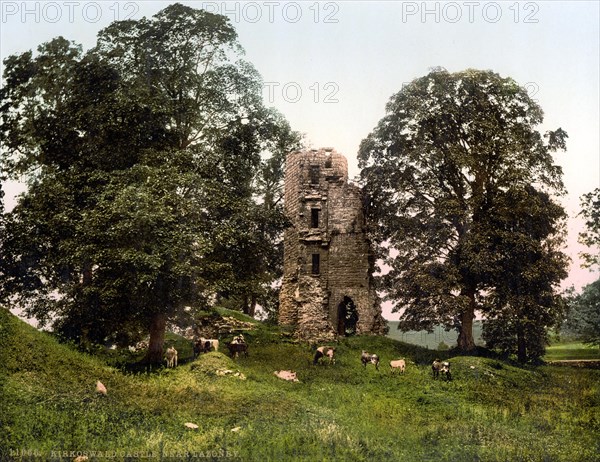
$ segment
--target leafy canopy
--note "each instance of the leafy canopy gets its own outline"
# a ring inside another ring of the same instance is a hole
[[[29,188],[15,209],[6,216],[2,246],[0,297],[23,306],[29,314],[43,321],[51,321],[64,335],[95,342],[117,337],[126,343],[150,330],[150,360],[159,362],[166,322],[186,322],[188,307],[206,305],[216,293],[272,295],[267,289],[277,277],[279,255],[268,250],[271,243],[276,243],[285,223],[277,197],[285,151],[295,148],[301,140],[280,115],[262,105],[260,77],[251,65],[239,59],[241,51],[235,32],[226,17],[174,3],[150,19],[115,22],[99,33],[96,47],[84,53],[80,46],[60,37],[40,46],[36,53],[28,52],[5,59],[5,85],[0,94],[0,111],[2,115],[0,165],[10,178],[26,178]]]
[[[438,323],[459,330],[459,346],[464,350],[473,349],[472,324],[476,309],[484,312],[489,309],[491,292],[502,285],[511,286],[501,273],[508,262],[501,262],[527,250],[524,246],[510,244],[510,235],[493,229],[493,220],[506,215],[507,220],[520,220],[524,217],[507,217],[515,199],[525,211],[539,194],[560,194],[564,193],[561,168],[554,163],[552,153],[565,147],[566,133],[561,129],[541,135],[535,128],[544,120],[542,110],[515,81],[489,71],[470,70],[454,73],[441,69],[435,69],[427,75],[414,80],[391,98],[386,107],[386,114],[367,138],[362,141],[359,153],[361,176],[368,198],[367,211],[372,223],[371,236],[380,245],[379,256],[389,271],[380,278],[380,288],[401,314],[399,327],[406,330],[431,329]],[[561,215],[550,206],[541,212],[547,217],[539,222],[546,232],[525,231],[520,236],[534,244],[542,240],[554,251],[545,253],[550,267],[553,258],[559,257],[554,236],[559,233]],[[524,271],[520,266],[512,271]]]

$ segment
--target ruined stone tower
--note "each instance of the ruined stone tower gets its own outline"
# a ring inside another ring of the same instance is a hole
[[[284,274],[280,297],[279,324],[293,327],[297,338],[314,341],[334,340],[338,335],[359,334],[384,334],[387,330],[387,323],[382,317],[378,297],[372,285],[372,257],[370,245],[365,233],[365,222],[361,189],[348,183],[348,170],[346,158],[332,149],[325,149],[291,153],[287,156],[285,176],[285,211],[292,224],[284,233]]]

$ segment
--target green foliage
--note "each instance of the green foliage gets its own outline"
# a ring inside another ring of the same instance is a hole
[[[581,294],[571,294],[567,299],[569,309],[567,318],[562,327],[563,331],[577,336],[577,338],[585,343],[600,346],[600,278],[584,287]]]
[[[115,22],[99,33],[96,47],[83,54],[81,47],[60,37],[40,46],[36,53],[28,52],[6,58],[6,84],[0,93],[2,119],[0,165],[9,178],[25,177],[30,184],[27,193],[2,223],[3,237],[0,247],[0,300],[13,300],[43,323],[50,322],[65,337],[80,340],[83,345],[111,340],[126,346],[150,331],[149,361],[161,361],[162,338],[167,321],[183,325],[191,323],[189,307],[205,306],[213,296],[242,300],[248,312],[259,302],[276,309],[272,287],[281,270],[281,234],[286,222],[277,196],[285,153],[301,141],[282,116],[262,106],[260,77],[250,64],[238,59],[242,52],[228,18],[174,3],[150,19]]]
[[[532,311],[542,297],[544,310],[557,312],[556,283],[564,274],[565,258],[560,249],[563,211],[546,192],[563,194],[562,171],[553,161],[552,152],[565,148],[566,133],[561,129],[541,135],[535,128],[543,122],[542,110],[519,85],[490,71],[468,70],[452,74],[442,69],[436,69],[427,75],[412,82],[391,98],[386,107],[386,114],[371,134],[362,141],[359,154],[361,176],[368,198],[367,212],[373,225],[370,230],[373,240],[380,245],[379,256],[391,270],[379,278],[380,288],[401,313],[402,330],[428,330],[439,324],[459,330],[458,344],[463,351],[474,348],[472,325],[476,310],[487,314],[494,308],[493,316],[520,317],[514,307],[523,306]],[[545,276],[550,278],[536,292],[534,281],[543,281]],[[524,304],[524,296],[535,300]],[[518,289],[527,281],[527,290]],[[530,219],[526,213],[536,211]]]
[[[126,460],[126,453],[153,453],[153,460],[172,452],[195,454],[225,450],[243,460],[398,460],[415,461],[510,460],[553,461],[594,460],[597,453],[600,410],[599,371],[545,367],[518,367],[502,361],[477,357],[450,357],[454,379],[450,382],[431,379],[430,361],[436,353],[381,337],[351,337],[338,344],[336,365],[311,366],[313,350],[307,345],[276,341],[251,343],[250,357],[234,360],[219,353],[202,354],[198,360],[171,370],[161,369],[149,374],[124,374],[104,365],[100,360],[73,350],[2,311],[0,315],[0,353],[2,382],[0,456],[8,459],[11,448],[37,451],[47,459],[53,450],[126,451],[112,459],[100,456],[97,460]],[[378,353],[382,359],[380,371],[361,367],[360,349]],[[292,369],[298,372],[300,383],[289,383],[274,377],[273,370]],[[404,375],[389,373],[388,360],[406,357],[408,366]],[[108,396],[100,396],[93,389],[98,378],[107,386]],[[245,381],[232,374],[216,375],[216,369],[244,373]],[[197,423],[199,430],[186,430],[184,422]]]
[[[581,255],[584,260],[584,267],[591,267],[595,265],[600,265],[600,188],[596,188],[594,191],[583,195],[581,199],[581,205],[582,209],[580,214],[585,220],[586,230],[579,234],[579,242],[584,245],[591,248],[591,252],[582,252]]]

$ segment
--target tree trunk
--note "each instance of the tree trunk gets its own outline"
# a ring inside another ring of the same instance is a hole
[[[243,313],[248,315],[249,313],[250,308],[249,303],[249,298],[247,294],[244,294],[243,298],[242,307],[242,311]]]
[[[458,346],[460,350],[467,352],[475,349],[475,344],[473,336],[473,323],[475,315],[475,308],[476,304],[474,291],[468,294],[470,301],[469,307],[460,313],[460,328],[458,340]]]
[[[257,303],[256,295],[254,294],[251,295],[245,294],[243,299],[242,310],[243,313],[251,317],[254,317]]]
[[[248,314],[250,317],[254,317],[256,309],[257,301],[256,295],[252,293],[250,307]]]
[[[145,362],[156,364],[161,364],[163,357],[163,349],[166,326],[166,315],[162,313],[154,314],[150,327],[150,336],[148,350],[145,358]]]
[[[524,331],[523,326],[519,325],[517,328],[517,357],[519,362],[523,364],[527,362],[527,351]]]

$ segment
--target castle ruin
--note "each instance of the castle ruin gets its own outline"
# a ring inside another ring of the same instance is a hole
[[[346,158],[331,148],[324,149],[290,153],[286,160],[285,183],[285,212],[292,225],[284,232],[284,274],[280,295],[279,324],[293,327],[296,338],[312,341],[329,341],[341,336],[356,334],[386,334],[388,325],[381,315],[380,303],[372,283],[373,255],[366,235],[361,188],[348,183],[348,170]]]

